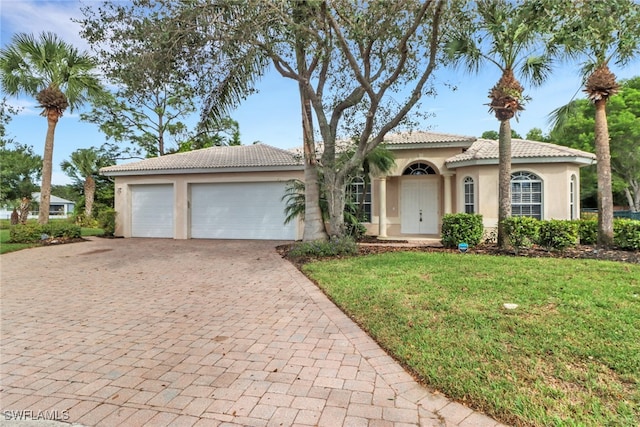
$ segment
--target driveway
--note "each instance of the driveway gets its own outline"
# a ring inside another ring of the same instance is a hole
[[[271,425],[382,426],[400,425],[495,426],[495,421],[423,388],[373,341],[327,299],[319,289],[273,250],[279,242],[93,238],[88,242],[32,249],[1,255],[1,332],[0,425],[16,425],[12,419],[53,419],[90,426],[162,426]]]

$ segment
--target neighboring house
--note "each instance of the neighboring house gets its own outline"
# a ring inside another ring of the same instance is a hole
[[[49,218],[65,218],[73,214],[75,207],[75,202],[71,201],[58,197],[54,195],[50,195],[50,199]],[[39,205],[40,201],[40,194],[40,192],[32,193],[32,200]],[[30,216],[38,216],[38,212],[32,212]]]
[[[299,154],[262,144],[248,146],[214,147],[183,153],[179,153],[101,169],[101,174],[115,178],[116,235],[127,237],[205,238],[294,240],[302,238],[303,226],[299,221],[284,225],[284,202],[282,198],[287,180],[294,178],[303,179],[303,167]],[[365,224],[369,234],[396,238],[439,237],[442,217],[445,213],[467,212],[483,214],[485,227],[496,227],[498,217],[498,142],[462,136],[424,132],[391,134],[385,140],[387,148],[393,151],[396,158],[396,166],[384,177],[373,177],[371,188],[365,188],[363,180],[356,178],[349,187],[351,192],[360,192],[366,214],[370,221]],[[543,219],[570,219],[579,217],[579,168],[596,162],[594,154],[552,144],[515,139],[512,144],[512,202],[514,215],[525,215]]]
[[[49,219],[62,218],[66,218],[74,213],[75,206],[75,202],[71,201],[52,195],[51,194],[50,200]],[[12,211],[8,206],[4,206],[0,211],[0,218],[10,219]],[[39,204],[40,200],[40,193],[38,192],[32,194],[32,201]],[[38,218],[38,210],[33,212],[30,212],[28,218]]]

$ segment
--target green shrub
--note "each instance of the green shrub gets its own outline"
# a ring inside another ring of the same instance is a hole
[[[593,245],[597,243],[598,224],[597,220],[589,219],[582,219],[578,221],[579,243],[585,245]]]
[[[92,217],[86,217],[84,213],[82,213],[75,215],[73,219],[73,222],[81,227],[94,228],[98,228],[99,224],[97,219]]]
[[[628,219],[616,219],[614,222],[614,244],[621,249],[628,250],[640,250],[640,221]]]
[[[41,225],[37,223],[29,223],[25,224],[18,224],[10,227],[10,234],[9,243],[36,243],[41,241],[44,234],[46,234],[45,231]]]
[[[298,257],[308,256],[317,257],[323,257],[341,255],[354,255],[358,253],[357,245],[354,239],[349,236],[342,237],[333,237],[327,241],[316,240],[318,241],[302,242],[296,243],[289,252],[289,256]]]
[[[107,208],[102,210],[98,214],[97,219],[97,223],[98,227],[104,230],[104,234],[108,236],[113,236],[115,232],[116,218],[116,211],[111,208]]]
[[[443,218],[441,230],[442,236],[442,245],[448,248],[456,248],[459,243],[465,242],[471,247],[479,244],[482,239],[484,231],[482,215],[476,214],[459,213],[457,214],[445,214]]]
[[[549,250],[563,250],[568,247],[575,246],[578,241],[578,225],[576,221],[562,220],[546,220],[540,222],[538,234],[538,243]]]
[[[503,220],[503,223],[508,240],[518,254],[519,249],[531,247],[534,243],[538,241],[538,233],[540,221],[530,217],[510,217]]]
[[[20,224],[12,226],[10,230],[10,243],[36,243],[48,238],[77,238],[81,237],[81,227],[64,221],[55,220],[43,225],[34,222],[30,222],[24,225]]]
[[[43,226],[43,232],[51,237],[56,238],[77,238],[81,237],[81,227],[77,225],[64,221],[51,221]]]

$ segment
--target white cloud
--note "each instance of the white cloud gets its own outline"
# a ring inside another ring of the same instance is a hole
[[[2,45],[8,44],[12,36],[17,33],[30,33],[36,35],[44,32],[53,32],[66,42],[81,50],[88,50],[88,44],[80,36],[81,25],[71,20],[73,18],[83,18],[80,9],[80,0],[45,1],[23,0],[3,0],[1,8]]]

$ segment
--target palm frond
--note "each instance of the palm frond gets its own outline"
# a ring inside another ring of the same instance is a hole
[[[551,128],[555,130],[562,130],[566,125],[568,121],[572,114],[574,114],[578,105],[577,100],[573,99],[576,96],[577,92],[576,93],[570,102],[553,110],[547,117],[548,119],[547,121]]]

